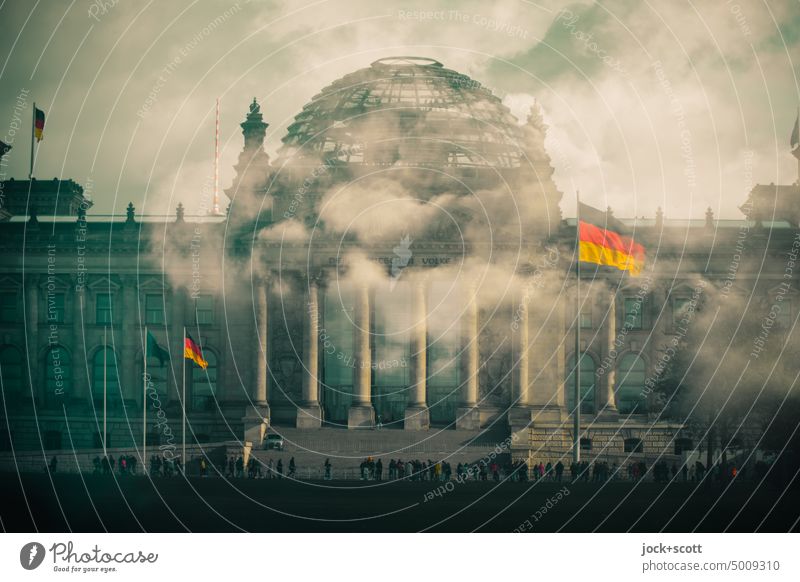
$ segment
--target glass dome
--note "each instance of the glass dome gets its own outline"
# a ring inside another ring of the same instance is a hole
[[[340,163],[344,164],[511,168],[520,166],[522,137],[516,119],[497,97],[475,80],[445,67],[435,60],[418,57],[393,57],[381,59],[332,83],[312,99],[295,118],[283,140],[279,155],[283,163],[294,164]]]

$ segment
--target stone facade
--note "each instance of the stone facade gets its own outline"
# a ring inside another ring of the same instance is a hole
[[[544,148],[545,127],[536,111],[521,128],[494,96],[440,65],[386,61],[358,73],[368,83],[383,83],[387,67],[401,77],[422,72],[442,81],[442,95],[461,105],[496,115],[502,135],[489,135],[501,145],[470,158],[471,133],[449,151],[432,150],[430,167],[415,148],[386,149],[379,145],[420,131],[438,135],[437,99],[411,105],[415,119],[382,120],[380,140],[371,127],[336,133],[334,142],[308,137],[309,107],[338,130],[352,112],[324,108],[327,99],[341,88],[336,82],[306,107],[292,126],[274,164],[262,148],[267,125],[255,100],[243,124],[244,144],[233,185],[226,192],[232,203],[225,217],[186,217],[182,209],[161,221],[140,221],[131,204],[125,217],[96,220],[82,211],[72,218],[32,216],[0,223],[0,293],[3,303],[0,342],[4,402],[0,449],[99,448],[105,418],[108,446],[127,447],[142,441],[144,403],[150,445],[181,442],[183,409],[187,409],[189,442],[224,442],[243,439],[259,447],[270,424],[312,430],[325,424],[367,430],[377,426],[415,431],[449,427],[475,431],[500,423],[514,434],[513,455],[531,460],[564,458],[572,445],[571,403],[576,321],[580,320],[586,383],[581,426],[587,457],[606,459],[674,453],[684,427],[661,419],[657,401],[644,389],[663,351],[677,332],[677,317],[702,280],[719,289],[767,298],[784,275],[786,256],[799,233],[795,224],[713,220],[671,221],[663,219],[624,221],[647,249],[658,249],[658,258],[641,278],[621,277],[619,273],[586,268],[578,299],[571,270],[576,223],[562,218],[550,160]],[[372,182],[370,187],[413,191],[423,203],[447,208],[410,239],[337,232],[329,228],[337,218],[324,213],[336,187],[369,181],[375,172],[392,172],[392,183]],[[201,343],[209,369],[186,365],[181,348],[185,332]],[[149,384],[144,378],[145,327],[172,356],[165,364],[148,357]],[[358,273],[364,263],[383,275],[380,281]],[[502,223],[504,206],[516,206],[519,216]],[[353,94],[352,103],[371,103],[368,97]],[[795,292],[786,304],[796,313]],[[581,318],[575,318],[577,298],[582,304]]]

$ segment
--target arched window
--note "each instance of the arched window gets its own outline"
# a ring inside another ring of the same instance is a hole
[[[67,399],[71,394],[71,365],[69,354],[62,346],[56,345],[50,348],[45,357],[45,361],[46,393],[45,400],[48,405],[59,405]]]
[[[2,388],[6,401],[13,401],[19,400],[22,396],[24,385],[24,380],[23,359],[21,351],[15,347],[9,345],[0,349],[0,372],[2,379]]]
[[[583,353],[580,359],[580,385],[581,413],[588,414],[595,412],[595,388],[596,378],[594,361],[590,355]],[[568,409],[572,412],[575,408],[574,390],[575,388],[575,358],[573,355],[568,363],[566,384]]]
[[[114,350],[110,347],[106,346],[101,348],[95,352],[92,362],[92,391],[94,400],[97,404],[102,405],[105,384],[107,392],[107,399],[109,406],[113,406],[120,402],[121,396],[119,377],[116,357]]]
[[[644,360],[638,354],[628,353],[620,361],[617,372],[617,390],[616,397],[619,413],[643,413],[647,411],[647,398],[644,392],[646,376],[646,369]]]
[[[213,411],[215,408],[215,404],[217,389],[217,357],[213,351],[203,348],[203,355],[208,364],[206,369],[201,368],[195,364],[190,364],[192,367],[192,408],[197,411]]]
[[[147,368],[148,382],[147,389],[148,393],[155,391],[159,398],[163,399],[167,394],[168,379],[171,372],[169,361],[162,362],[156,357],[152,355],[147,357]],[[144,369],[140,360],[140,373],[144,374]],[[138,378],[142,379],[141,374]]]

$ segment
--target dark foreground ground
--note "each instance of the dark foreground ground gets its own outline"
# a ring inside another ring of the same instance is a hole
[[[404,532],[409,531],[477,531],[510,532],[518,528],[536,532],[567,531],[573,532],[750,531],[782,532],[797,530],[800,513],[800,493],[746,483],[735,483],[726,490],[718,485],[707,487],[689,483],[663,484],[613,482],[604,485],[557,483],[456,483],[436,496],[432,492],[442,484],[430,482],[396,482],[388,483],[308,482],[207,478],[163,478],[57,475],[0,473],[0,519],[3,530],[10,532],[195,531],[333,532],[348,531]]]

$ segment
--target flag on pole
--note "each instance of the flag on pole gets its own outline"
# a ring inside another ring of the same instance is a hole
[[[147,331],[146,353],[147,357],[156,357],[162,366],[163,366],[166,361],[170,361],[170,356],[168,351],[157,343],[155,338],[150,331]]]
[[[800,112],[799,110],[793,129],[790,139],[790,146],[792,154],[800,160]]]
[[[37,143],[43,139],[43,133],[45,122],[45,113],[41,110],[35,107],[34,108],[34,132]]]
[[[614,267],[620,270],[630,272],[631,276],[639,276],[644,266],[645,258],[645,248],[630,238],[619,233],[625,228],[621,223],[608,214],[587,205],[580,204],[579,213],[579,261]]]
[[[200,347],[187,333],[185,337],[184,354],[185,359],[189,359],[193,361],[202,368],[206,369],[208,365],[207,361],[203,357],[202,352]]]

